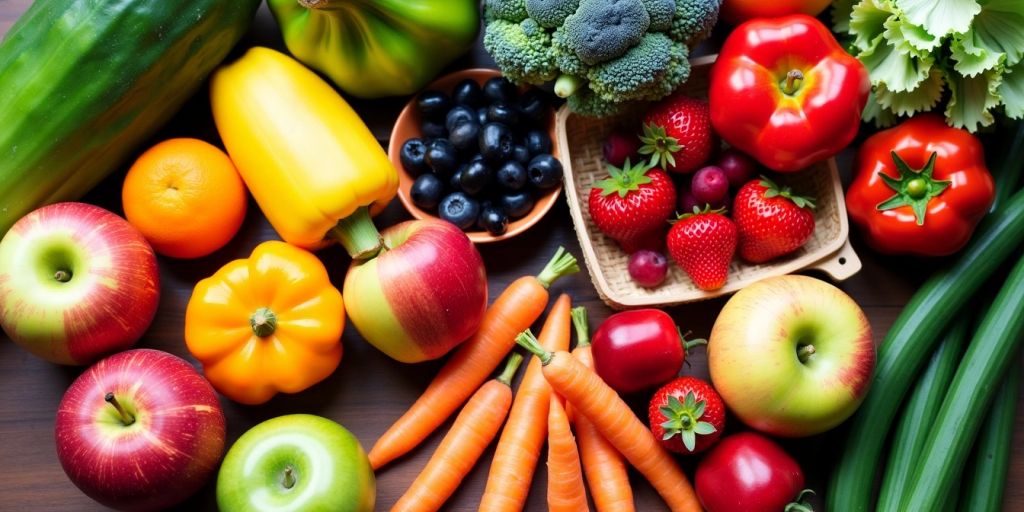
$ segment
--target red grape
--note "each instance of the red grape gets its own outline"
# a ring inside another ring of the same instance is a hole
[[[662,254],[658,252],[644,249],[633,253],[629,259],[628,266],[628,270],[631,277],[639,286],[650,288],[659,286],[666,278],[668,266],[666,257]]]

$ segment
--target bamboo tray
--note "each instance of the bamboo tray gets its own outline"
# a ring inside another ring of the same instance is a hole
[[[656,289],[647,289],[637,286],[629,276],[627,268],[628,255],[612,240],[599,231],[591,221],[587,201],[590,189],[595,181],[607,175],[602,155],[602,143],[614,126],[625,123],[637,124],[643,114],[642,109],[615,117],[599,119],[575,115],[563,106],[556,115],[556,140],[562,158],[566,196],[575,228],[591,278],[599,295],[610,306],[617,309],[647,306],[666,306],[704,300],[732,293],[758,280],[808,269],[821,270],[836,281],[847,279],[860,270],[861,262],[848,241],[849,227],[839,174],[833,158],[799,172],[776,175],[780,184],[790,185],[798,193],[815,197],[818,205],[815,214],[816,227],[811,239],[800,249],[791,255],[762,264],[750,264],[734,258],[725,287],[708,293],[696,288],[685,273],[671,261],[666,282]],[[716,56],[712,55],[692,60],[691,78],[679,88],[685,94],[697,97],[706,97],[710,69]]]

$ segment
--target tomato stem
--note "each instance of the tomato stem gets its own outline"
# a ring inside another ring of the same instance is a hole
[[[119,415],[122,422],[125,426],[131,425],[135,422],[135,418],[126,410],[123,407],[116,398],[112,392],[107,392],[104,398],[104,400],[113,406]]]

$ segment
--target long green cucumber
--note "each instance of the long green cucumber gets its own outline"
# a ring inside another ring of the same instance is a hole
[[[891,447],[879,496],[877,510],[897,510],[901,499],[925,442],[929,430],[937,414],[963,353],[963,346],[967,336],[969,321],[966,317],[961,317],[954,324],[933,354],[925,370],[921,375],[900,414],[900,419],[892,436]]]
[[[872,493],[885,439],[903,397],[944,331],[990,275],[1011,255],[1020,255],[1018,249],[1024,241],[1024,191],[1014,194],[1001,209],[989,216],[976,231],[972,240],[952,265],[936,273],[923,284],[896,320],[879,347],[875,373],[868,396],[850,422],[850,427],[826,495],[829,510],[848,511],[867,511],[873,509]]]
[[[955,480],[963,468],[982,423],[979,419],[988,409],[1009,366],[1024,336],[1024,257],[1017,255],[1020,259],[1011,271],[972,339],[947,393],[935,422],[931,429],[908,492],[904,495],[903,504],[917,510],[934,510],[943,504],[945,490],[956,484]]]
[[[1002,502],[1006,483],[1020,381],[1020,355],[1014,358],[988,414],[973,450],[972,461],[965,469],[959,510],[975,512],[998,512],[1003,509]]]
[[[0,237],[19,217],[44,204],[78,198],[121,165],[185,103],[248,30],[260,0],[36,0],[10,30],[0,45]]]

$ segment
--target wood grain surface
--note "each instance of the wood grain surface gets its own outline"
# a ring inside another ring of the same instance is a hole
[[[32,357],[0,334],[0,510],[90,511],[103,510],[69,482],[56,458],[53,428],[55,412],[63,393],[82,368],[56,366]],[[343,336],[345,354],[339,369],[325,381],[298,395],[279,396],[261,406],[243,406],[221,398],[227,418],[229,444],[258,422],[286,413],[312,413],[335,420],[351,430],[367,448],[415,399],[440,367],[439,361],[408,366],[391,360],[366,343],[349,324]],[[184,310],[194,284],[231,260],[246,256],[261,241],[278,238],[253,202],[242,230],[228,246],[206,258],[190,261],[159,258],[162,295],[156,319],[138,345],[172,352],[199,366],[185,349],[182,332]],[[859,302],[869,318],[878,343],[910,296],[927,275],[933,262],[875,256],[855,234],[853,241],[865,264],[860,274],[839,285]],[[499,244],[478,246],[487,266],[491,300],[511,281],[524,274],[536,274],[559,244],[580,255],[565,201],[561,199],[539,224],[521,236]],[[450,422],[419,448],[377,474],[377,510],[388,510],[426,462]],[[801,463],[811,486],[822,492],[838,448],[836,434],[782,443]],[[219,145],[204,89],[151,143],[173,136],[197,137]],[[1024,510],[1024,407],[1018,407],[1008,487],[1004,503],[1005,510]],[[594,327],[612,312],[598,298],[585,271],[554,285],[553,293],[570,293],[575,305],[588,306]],[[351,102],[385,146],[391,126],[406,98]],[[446,510],[461,511],[476,510],[493,452],[492,445],[449,502]],[[669,309],[682,328],[700,336],[707,336],[724,299]],[[263,5],[254,26],[239,48],[258,44],[283,48],[275,22]],[[120,213],[120,188],[126,168],[119,170],[83,199]],[[638,474],[631,472],[639,511],[665,510],[664,504]],[[336,247],[318,253],[340,289],[349,258]],[[0,33],[4,33],[32,0],[0,0]],[[181,506],[179,510],[216,510],[213,481]],[[545,467],[540,463],[526,509],[545,510]],[[452,65],[450,69],[492,65],[478,45],[470,55]],[[378,225],[388,225],[409,218],[396,199],[379,219]],[[708,377],[704,351],[697,349],[684,373]],[[850,151],[839,160],[845,177],[849,173]],[[631,397],[631,403],[643,415],[644,397]],[[692,477],[695,460],[683,460],[683,465]],[[726,430],[734,431],[740,426],[731,421]]]

